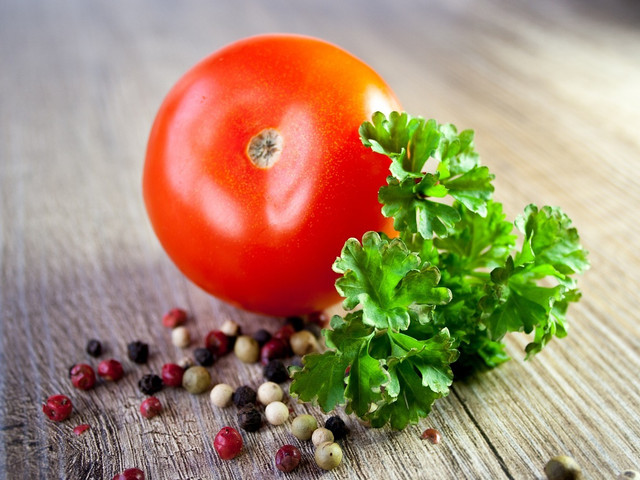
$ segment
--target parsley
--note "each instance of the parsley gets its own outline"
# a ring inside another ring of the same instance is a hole
[[[566,314],[570,303],[580,300],[575,277],[589,267],[587,255],[569,218],[560,208],[529,205],[513,223],[507,220],[500,203],[493,201],[493,174],[481,164],[473,143],[473,132],[393,111],[388,117],[378,112],[359,128],[363,144],[391,159],[388,181],[378,192],[384,216],[393,217],[398,236],[392,239],[375,232],[367,232],[362,239],[348,238],[332,269],[341,275],[335,286],[344,299],[345,317],[335,316],[323,332],[328,350],[303,357],[303,367],[294,369],[290,393],[304,401],[314,402],[327,412],[339,405],[378,428],[387,424],[398,430],[427,416],[435,399],[447,395],[454,376],[494,367],[508,359],[502,339],[510,332],[524,332],[534,337],[526,347],[526,359],[538,352],[554,337],[564,337],[567,332]]]

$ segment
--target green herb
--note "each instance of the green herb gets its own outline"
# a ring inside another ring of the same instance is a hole
[[[447,395],[454,376],[452,366],[458,375],[496,366],[508,359],[502,339],[510,332],[524,332],[534,337],[526,347],[526,358],[540,351],[554,336],[563,337],[567,332],[566,314],[570,303],[580,300],[575,276],[588,268],[587,252],[581,247],[577,230],[571,226],[571,220],[558,208],[529,205],[514,223],[507,221],[501,205],[493,200],[493,175],[481,164],[473,143],[473,132],[393,111],[388,117],[378,112],[359,128],[363,145],[391,158],[390,175],[378,193],[384,216],[393,217],[398,236],[392,239],[376,232],[367,232],[361,240],[348,239],[332,268],[341,275],[335,286],[344,299],[345,317],[334,316],[328,329],[323,331],[328,349],[324,353],[305,355],[302,368],[294,369],[290,392],[304,401],[315,402],[327,413],[339,405],[378,428],[388,423],[399,430],[427,415],[436,399]]]

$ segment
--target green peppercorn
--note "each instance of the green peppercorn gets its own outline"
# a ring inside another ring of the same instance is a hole
[[[341,463],[343,455],[341,448],[337,443],[329,442],[319,444],[315,452],[315,460],[317,465],[324,470],[331,470],[337,467]]]
[[[562,455],[553,458],[545,465],[544,470],[548,480],[580,480],[583,478],[580,467],[574,459],[568,456]]]
[[[182,385],[189,393],[198,394],[205,392],[210,387],[211,381],[211,376],[207,369],[201,366],[191,366],[183,373]]]
[[[291,433],[297,438],[301,440],[309,440],[312,436],[314,430],[318,427],[316,419],[312,416],[308,414],[300,415],[293,419],[291,426]]]

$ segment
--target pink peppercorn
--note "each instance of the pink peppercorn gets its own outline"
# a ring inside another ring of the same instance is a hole
[[[157,397],[152,396],[146,399],[141,403],[140,408],[141,415],[145,418],[150,419],[161,413],[163,408],[161,403]]]
[[[212,330],[206,335],[205,342],[205,347],[216,357],[220,357],[226,354],[230,351],[230,345],[229,338],[222,331],[218,330]]]
[[[272,338],[263,345],[260,351],[260,355],[261,363],[264,365],[268,364],[270,360],[277,359],[285,358],[290,356],[290,349],[287,343],[281,339],[277,338]]]
[[[131,468],[125,470],[121,473],[115,475],[111,480],[145,480],[145,475],[143,471],[139,469],[135,468]]]
[[[80,435],[91,428],[89,424],[82,424],[77,426],[73,429],[73,433],[76,435]]]
[[[117,381],[121,379],[124,375],[124,371],[121,363],[114,359],[109,359],[101,362],[98,366],[98,375],[106,380]]]
[[[82,390],[89,390],[94,387],[96,380],[95,372],[91,366],[86,364],[76,364],[70,369],[69,373],[72,383],[75,388]]]
[[[62,421],[67,419],[71,415],[73,406],[71,400],[64,395],[58,394],[49,397],[42,407],[44,414],[50,419],[54,421]]]
[[[441,436],[439,431],[433,428],[428,428],[421,434],[421,438],[423,439],[427,439],[433,444],[437,444],[441,441]]]
[[[163,365],[161,372],[162,381],[165,386],[172,387],[181,387],[183,378],[184,370],[180,365],[176,364],[169,363]]]
[[[163,316],[162,321],[164,327],[170,328],[174,328],[183,324],[186,323],[187,317],[187,313],[184,309],[174,308],[169,311]]]

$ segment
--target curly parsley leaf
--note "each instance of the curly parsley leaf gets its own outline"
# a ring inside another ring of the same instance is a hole
[[[345,298],[343,305],[345,309],[350,310],[361,304],[363,313],[363,323],[381,329],[405,330],[410,324],[410,310],[416,306],[431,309],[436,305],[443,304],[452,298],[448,289],[436,286],[440,278],[439,270],[430,266],[423,266],[418,254],[409,251],[403,241],[397,238],[389,240],[374,232],[368,232],[363,236],[362,244],[356,239],[350,239],[346,242],[341,255],[333,265],[333,270],[344,275],[336,281],[336,289]]]

